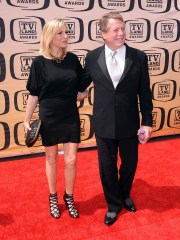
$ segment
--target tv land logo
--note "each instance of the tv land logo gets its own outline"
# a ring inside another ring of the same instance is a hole
[[[0,107],[0,115],[3,115],[8,113],[10,108],[10,103],[9,96],[8,92],[4,90],[0,90],[0,104],[1,102]]]
[[[114,10],[124,12],[128,12],[133,10],[134,6],[135,0],[99,0],[99,6],[104,9],[109,10]]]
[[[151,76],[155,76],[164,74],[166,73],[168,69],[169,57],[169,53],[167,49],[163,48],[155,48],[155,47],[153,48],[148,50],[144,50],[145,54],[146,53],[148,60],[148,65],[149,73]]]
[[[18,7],[23,10],[41,10],[45,9],[49,7],[50,0],[6,0],[9,5],[13,7]]]
[[[74,49],[72,52],[76,54],[80,62],[83,67],[85,66],[85,62],[86,54],[90,51],[87,49]]]
[[[161,130],[163,128],[165,116],[165,112],[164,108],[159,107],[155,107],[153,110],[152,115],[152,122],[153,132],[155,132]]]
[[[36,57],[35,52],[31,52],[17,53],[13,54],[10,58],[10,70],[12,78],[16,79],[17,80],[27,80],[29,76],[30,70],[30,69],[33,59]]]
[[[165,20],[159,21],[155,23],[155,30],[154,28],[155,35],[155,39],[160,41],[167,42],[174,42],[179,40],[180,35],[180,31],[179,24],[180,24],[179,20],[173,19],[169,19]]]
[[[16,110],[21,112],[25,112],[26,111],[27,103],[29,96],[29,92],[25,90],[22,90],[15,92],[14,97],[14,105]],[[39,105],[38,105],[35,110],[34,113],[40,112],[39,111]]]
[[[55,0],[56,7],[57,6],[61,8],[66,9],[67,9],[67,10],[76,12],[79,11],[79,12],[84,11],[88,11],[92,9],[93,9],[94,5],[94,0],[75,0],[77,1],[71,0]]]
[[[179,0],[174,0],[174,5],[176,10],[179,11],[180,11],[180,5],[178,4]]]
[[[152,87],[153,99],[157,101],[164,102],[170,101],[174,99],[176,94],[177,84],[176,86],[176,81],[172,80],[165,80],[161,82],[157,82],[152,85]]]
[[[17,42],[21,42],[25,44],[36,44],[40,42],[40,38],[42,31],[42,29],[45,23],[44,19],[37,17],[28,17],[24,18],[20,18],[11,20],[10,25],[10,31],[12,40],[16,41]]]
[[[169,11],[171,7],[171,1],[167,0],[138,0],[139,8],[146,11],[156,13],[164,13]]]
[[[172,57],[172,70],[175,72],[180,72],[180,50],[177,50],[173,52]]]
[[[10,129],[7,123],[5,122],[0,122],[0,137],[1,135],[0,142],[0,150],[4,150],[8,148],[10,145]]]
[[[4,81],[4,80],[6,76],[6,65],[4,56],[1,52],[0,54],[0,82]]]
[[[93,20],[91,20],[88,25],[88,35],[89,39],[93,41],[97,41],[101,43],[103,42],[103,41],[100,29],[99,28],[99,20],[97,19]]]
[[[68,29],[69,42],[67,43],[71,44],[78,43],[82,41],[84,36],[84,29],[83,20],[79,18],[72,17],[68,17],[63,20],[66,22]]]
[[[92,129],[92,115],[88,114],[80,114],[80,128],[81,134],[80,134],[82,142],[83,141],[84,141],[92,138],[94,133],[94,131]]]
[[[0,43],[4,42],[5,40],[5,26],[4,21],[1,17],[0,20]]]
[[[126,23],[126,40],[132,42],[140,43],[143,42],[147,42],[149,40],[150,36],[150,21],[147,19],[138,18],[135,20],[127,20]]]
[[[167,123],[168,127],[175,128],[176,128],[180,129],[180,106],[176,107],[175,107],[169,110],[167,119]]]

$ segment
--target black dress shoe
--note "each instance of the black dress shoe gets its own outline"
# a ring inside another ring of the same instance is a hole
[[[123,204],[125,208],[129,211],[134,212],[136,212],[136,208],[134,203],[133,202],[132,198],[130,197],[126,198],[124,201],[123,199]]]
[[[104,224],[108,226],[112,225],[117,219],[117,214],[115,213],[113,213],[113,216],[108,215],[108,212],[106,212],[104,220]]]

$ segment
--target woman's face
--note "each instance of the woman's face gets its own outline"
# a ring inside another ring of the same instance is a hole
[[[68,31],[66,27],[64,25],[54,36],[50,44],[51,47],[56,48],[66,48],[68,43]]]

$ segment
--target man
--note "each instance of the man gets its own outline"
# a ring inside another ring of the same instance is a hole
[[[100,28],[105,45],[98,48],[92,51],[87,54],[85,67],[87,79],[84,82],[86,88],[93,80],[94,86],[94,97],[93,120],[98,152],[99,166],[100,175],[104,193],[108,208],[108,210],[105,215],[104,223],[109,226],[116,221],[118,212],[122,209],[122,205],[128,210],[133,212],[137,211],[135,205],[130,195],[131,188],[135,173],[138,160],[138,134],[140,129],[145,130],[144,141],[147,141],[152,131],[152,111],[153,107],[148,70],[147,59],[145,53],[137,49],[132,48],[125,44],[126,33],[125,32],[125,24],[122,17],[119,12],[109,12],[103,16],[99,23]],[[117,167],[117,158],[118,150],[121,160],[121,165],[119,170]],[[141,127],[140,126],[138,102],[139,97],[140,111],[142,116]]]

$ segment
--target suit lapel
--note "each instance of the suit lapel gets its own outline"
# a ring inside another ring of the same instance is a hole
[[[118,84],[122,81],[123,81],[123,80],[130,69],[133,63],[133,58],[130,51],[130,49],[126,44],[126,52],[125,63],[125,67],[119,83]]]
[[[134,60],[132,55],[131,52],[131,51],[127,44],[126,45],[126,52],[125,63],[125,67],[122,75],[120,80],[118,84],[118,86],[120,82],[121,83],[130,69],[132,65]],[[105,58],[105,49],[104,45],[101,49],[101,51],[99,57],[97,61],[103,73],[106,77],[112,84],[113,87],[113,84],[111,78],[107,69]]]
[[[112,84],[112,81],[110,77],[109,73],[107,69],[105,58],[105,49],[103,45],[103,47],[99,57],[97,61],[103,73],[103,75],[104,73],[106,77]]]

